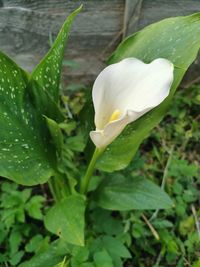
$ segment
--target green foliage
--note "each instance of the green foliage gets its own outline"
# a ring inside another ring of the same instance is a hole
[[[92,124],[93,114],[89,106],[81,110],[86,97],[78,89],[85,87],[80,84],[68,86],[70,96],[63,96],[61,106],[59,102],[59,84],[61,64],[68,32],[73,19],[80,10],[80,8],[68,17],[50,51],[36,68],[31,76],[28,75],[6,56],[1,53],[0,58],[5,63],[0,65],[0,77],[5,87],[0,87],[1,111],[0,117],[2,124],[0,133],[1,143],[1,157],[0,174],[21,184],[28,185],[43,183],[53,176],[49,181],[49,187],[57,203],[50,207],[52,200],[50,194],[45,185],[31,189],[5,182],[1,183],[0,208],[0,264],[4,267],[10,266],[29,267],[74,267],[173,266],[182,267],[186,263],[191,266],[198,266],[198,260],[200,244],[196,226],[199,215],[198,207],[199,187],[197,160],[197,141],[199,137],[198,125],[195,121],[199,104],[198,87],[179,92],[175,98],[174,103],[163,125],[152,132],[151,138],[145,143],[128,168],[117,175],[115,172],[108,174],[96,172],[90,181],[88,199],[78,194],[80,179],[86,171],[86,162],[83,158],[86,137]],[[157,57],[166,57],[175,63],[175,81],[169,98],[161,105],[126,129],[124,133],[108,149],[99,163],[99,168],[111,171],[125,167],[146,135],[160,120],[166,111],[173,94],[183,75],[196,56],[199,46],[199,14],[187,17],[174,18],[152,25],[124,41],[110,59],[110,64],[128,56],[135,56],[148,62]],[[80,125],[78,118],[80,114],[85,125]],[[86,216],[87,227],[84,232],[85,220]],[[68,66],[74,66],[71,62],[67,62]],[[165,189],[173,201],[166,195]],[[178,36],[174,42],[175,34]],[[45,227],[51,232],[46,232]],[[60,238],[55,240],[55,235]]]
[[[48,244],[48,237],[44,238],[41,234],[38,234],[39,228],[36,224],[40,224],[43,219],[43,211],[44,207],[45,199],[42,195],[32,195],[32,189],[19,189],[17,185],[10,183],[6,182],[2,182],[0,189],[1,192],[0,197],[0,241],[0,266],[8,266],[9,263],[12,266],[16,266],[21,260],[23,256],[27,253],[33,253],[40,250],[45,244]],[[35,225],[28,224],[26,220],[32,220]]]
[[[4,54],[0,53],[0,78],[1,82],[0,93],[0,100],[1,104],[0,109],[0,118],[1,122],[0,137],[1,141],[0,146],[0,175],[10,179],[20,184],[29,185],[33,185],[46,182],[52,176],[57,172],[56,167],[56,152],[54,147],[51,142],[48,129],[45,124],[44,115],[59,122],[64,120],[58,105],[58,93],[60,81],[60,72],[64,51],[65,43],[68,36],[69,29],[74,18],[80,10],[79,8],[67,18],[54,44],[46,56],[33,72],[31,76],[26,73]],[[57,136],[53,135],[57,147],[60,142],[55,140]]]
[[[73,21],[76,16],[80,11],[82,9],[82,5],[80,7],[68,16],[59,33],[56,39],[51,48],[44,58],[43,59],[38,65],[33,72],[31,76],[31,82],[35,80],[38,86],[38,91],[44,90],[50,97],[51,99],[57,103],[58,103],[60,79],[62,63],[64,55],[65,48],[67,40],[69,35],[69,31],[71,27]],[[48,104],[45,100],[45,106],[47,105],[48,107]]]
[[[152,219],[153,211],[145,211],[145,215],[160,237],[160,241],[156,239],[148,226],[142,218],[142,212],[136,211],[113,212],[99,208],[92,202],[88,209],[87,217],[90,227],[86,230],[85,247],[70,246],[61,240],[50,243],[43,236],[46,232],[44,227],[37,228],[33,223],[20,223],[17,218],[10,227],[10,231],[5,231],[4,222],[0,237],[5,239],[0,246],[5,246],[5,251],[1,257],[1,261],[4,267],[4,262],[9,264],[11,246],[9,242],[9,235],[17,229],[22,235],[18,251],[23,251],[23,257],[21,261],[28,260],[19,267],[41,267],[46,266],[53,267],[64,262],[70,267],[79,267],[114,266],[154,266],[158,267],[167,266],[173,267],[175,266],[182,267],[187,260],[192,266],[198,266],[198,255],[200,244],[193,215],[190,208],[191,204],[195,205],[198,215],[198,169],[195,163],[198,159],[197,137],[199,129],[191,124],[197,114],[199,103],[195,101],[200,87],[193,87],[193,89],[181,90],[175,97],[173,108],[160,127],[153,131],[150,138],[141,146],[141,154],[138,153],[128,168],[120,173],[124,178],[128,176],[132,179],[137,176],[146,177],[161,185],[168,155],[169,157],[170,147],[175,146],[171,162],[168,168],[165,187],[173,201],[175,207],[168,210],[161,210]],[[73,150],[73,144],[70,148],[66,147],[68,156],[64,162],[66,171],[75,177],[82,175],[83,171],[79,166],[82,159],[79,152]],[[79,123],[72,124],[68,121],[63,127],[68,137],[73,136],[75,131],[80,136]],[[91,183],[90,192],[96,194],[94,190],[98,186],[99,180],[104,179],[105,174],[94,175]],[[20,197],[23,188],[18,189],[15,184],[10,185],[5,193],[5,197],[13,191],[17,191]],[[191,132],[186,143],[180,127],[176,128],[177,122]],[[108,245],[104,240],[105,236],[112,240],[110,247],[115,247],[117,256],[112,255]],[[74,98],[83,97],[75,94],[69,101],[70,110],[74,113],[73,106]],[[128,248],[131,255],[120,253],[121,247]],[[105,176],[109,179],[117,179],[118,174],[114,173]],[[121,245],[116,249],[113,239],[119,241]],[[181,117],[182,110],[186,110],[185,116]],[[25,219],[30,216],[25,210]],[[29,198],[26,205],[31,201],[34,195]],[[18,240],[13,233],[13,240]],[[44,205],[40,211],[43,215]],[[47,206],[46,202],[39,203]],[[1,213],[5,210],[8,208],[2,208]],[[77,99],[74,102],[82,102]],[[128,258],[121,257],[122,254]]]
[[[57,266],[54,267],[67,267],[68,265],[67,261],[66,263],[66,258],[64,258],[63,261],[55,265]]]
[[[94,260],[96,267],[114,267],[112,258],[111,257],[105,249],[98,251],[94,254]]]
[[[196,100],[199,90],[199,86],[180,90],[175,97],[174,104],[169,114],[163,122],[160,127],[153,131],[150,139],[142,146],[143,160],[136,157],[133,163],[133,172],[129,167],[127,171],[123,171],[124,175],[129,171],[133,175],[141,173],[156,181],[161,181],[163,179],[161,170],[165,170],[166,176],[165,187],[172,199],[175,206],[173,209],[160,211],[156,213],[145,212],[148,218],[160,237],[160,241],[151,238],[152,234],[147,225],[142,221],[140,212],[129,213],[123,214],[125,220],[127,225],[127,231],[133,236],[134,240],[131,249],[134,255],[131,264],[141,266],[149,265],[158,267],[165,266],[177,266],[182,267],[185,263],[193,265],[198,264],[200,242],[193,213],[191,208],[191,204],[196,206],[197,217],[199,218],[199,210],[198,206],[199,194],[198,188],[200,183],[199,178],[199,170],[197,163],[199,159],[198,154],[197,135],[198,137],[199,127],[193,127],[191,122],[195,123],[194,121],[197,115],[199,104]],[[171,157],[170,165],[166,166],[166,157]],[[170,146],[175,148],[170,156],[171,151]],[[177,129],[176,124],[182,125]],[[189,136],[186,132],[190,132]]]
[[[107,235],[104,235],[96,239],[92,245],[92,246],[91,250],[98,251],[107,251],[111,257],[113,262],[114,266],[118,267],[122,266],[121,258],[123,258],[127,259],[132,257],[127,249],[120,240],[117,239]]]
[[[48,212],[46,216],[44,221],[46,226],[48,230],[59,236],[67,242],[77,245],[84,246],[84,222],[85,202],[83,196],[79,195],[71,195],[70,197],[64,198],[59,202],[54,205]]]
[[[200,13],[189,16],[170,18],[151,25],[132,35],[122,42],[110,58],[108,62],[110,64],[115,63],[125,58],[132,57],[138,58],[147,63],[148,63],[157,58],[165,58],[171,61],[175,65],[174,76],[174,81],[169,95],[165,101],[132,124],[128,126],[122,134],[111,144],[98,163],[98,168],[102,170],[111,172],[117,170],[125,168],[131,160],[144,138],[148,136],[150,131],[159,123],[169,108],[171,102],[176,89],[188,68],[195,59],[200,47]]]
[[[153,183],[143,177],[139,177],[129,178],[123,176],[117,175],[110,178],[104,180],[102,184],[99,185],[98,191],[95,195],[97,194],[97,201],[100,206],[106,209],[113,210],[130,210],[134,209],[135,210],[146,209],[150,210],[151,209],[161,209],[172,208],[172,202],[167,194],[161,189]]]
[[[1,81],[5,81],[1,85],[0,96],[1,108],[1,122],[0,137],[1,141],[0,146],[0,174],[5,177],[15,181],[21,184],[31,185],[44,182],[54,173],[55,162],[54,161],[54,152],[52,146],[48,140],[48,132],[44,127],[42,118],[32,104],[26,87],[28,82],[28,77],[25,72],[20,69],[16,64],[7,57],[1,53],[0,56],[0,60],[4,63],[0,65],[0,77]]]
[[[42,220],[43,216],[41,210],[42,205],[45,200],[45,198],[40,195],[36,195],[30,198],[31,194],[31,189],[25,189],[21,191],[17,191],[17,185],[8,183],[7,184],[6,182],[2,184],[2,189],[1,187],[2,193],[0,198],[1,200],[1,208],[3,208],[3,210],[1,214],[2,218],[2,220],[7,228],[9,229],[11,226],[15,224],[15,221],[23,223],[25,222],[25,213],[27,213],[31,218]]]
[[[62,263],[64,255],[67,253],[68,253],[68,247],[65,242],[64,242],[61,240],[56,240],[49,245],[38,253],[28,261],[26,261],[19,265],[19,267],[41,267],[45,266],[54,267],[58,264]]]
[[[60,128],[57,122],[47,117],[45,117],[47,125],[53,141],[55,145],[58,155],[59,157],[63,156],[60,154],[62,154],[63,146],[63,136]]]

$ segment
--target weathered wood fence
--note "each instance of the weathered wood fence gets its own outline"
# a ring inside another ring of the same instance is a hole
[[[24,68],[31,71],[48,49],[50,44],[50,39],[55,37],[67,15],[75,9],[82,3],[84,6],[83,10],[75,20],[70,36],[66,53],[66,58],[77,62],[80,67],[75,69],[69,68],[65,70],[68,82],[80,81],[85,82],[92,81],[94,78],[104,66],[107,57],[124,37],[151,23],[167,17],[181,15],[185,15],[200,11],[200,0],[85,0],[81,1],[73,0],[0,0],[0,49],[8,54]],[[200,69],[198,59],[194,65],[191,72],[190,79],[200,76]]]

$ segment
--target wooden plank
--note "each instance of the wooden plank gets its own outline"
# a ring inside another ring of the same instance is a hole
[[[74,0],[0,0],[0,49],[7,53],[17,61],[21,66],[30,71],[32,70],[49,48],[49,36],[55,37],[67,15],[83,3],[84,7],[80,15],[76,18],[70,34],[70,38],[66,55],[66,59],[71,59],[79,63],[80,68],[73,70],[68,68],[66,69],[68,80],[69,81],[89,82],[95,78],[95,77],[105,65],[105,60],[121,40],[122,34],[128,35],[149,24],[164,18],[179,15],[185,15],[196,12],[200,10],[200,0],[151,0],[82,0],[84,1]],[[191,73],[199,73],[200,69],[198,69]],[[200,65],[198,60],[196,67]]]
[[[79,6],[83,1],[84,5],[83,10],[75,20],[70,36],[66,57],[79,62],[80,68],[76,70],[68,70],[68,74],[72,79],[80,78],[85,82],[95,77],[104,66],[104,62],[106,58],[111,52],[117,44],[114,40],[123,27],[124,5],[124,0],[78,1],[54,0],[3,0],[0,6],[0,49],[12,56],[21,66],[31,71],[45,53],[49,48],[49,35],[55,37],[67,15]]]
[[[142,4],[143,0],[126,0],[125,4],[125,8],[124,25],[124,38],[134,32],[137,31],[138,27],[138,23],[140,16]]]
[[[133,0],[135,1],[128,0],[127,3],[130,7],[129,14],[131,13],[132,16],[129,15],[129,20],[127,22],[127,26],[126,35],[128,36],[134,32],[139,30],[152,23],[159,21],[168,17],[180,16],[192,14],[200,11],[200,1],[198,0],[151,0],[153,1],[145,0]],[[199,76],[200,70],[200,58],[199,56],[193,65],[184,79],[183,86],[189,84]],[[130,11],[132,9],[132,14]],[[127,6],[126,9],[127,11]]]
[[[160,0],[155,0],[151,1],[147,0],[143,0],[141,12],[138,24],[138,29],[140,29],[149,24],[160,20],[169,17],[188,15],[200,11],[200,1],[198,0]]]
[[[188,15],[197,12],[199,12],[200,8],[200,0],[175,0],[171,1],[167,0],[155,0],[151,1],[147,0],[126,0],[126,6],[127,6],[125,10],[128,10],[128,20],[126,23],[128,24],[127,29],[127,35],[131,34],[137,30],[139,30],[152,23],[156,22],[165,18],[170,17]]]

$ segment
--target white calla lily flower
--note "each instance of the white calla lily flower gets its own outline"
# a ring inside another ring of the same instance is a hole
[[[123,130],[126,125],[136,120],[150,110],[157,106],[168,96],[173,80],[173,64],[168,60],[161,58],[156,59],[149,64],[147,64],[135,58],[127,58],[115,64],[113,64],[105,68],[98,76],[94,84],[92,94],[95,112],[95,122],[96,130],[90,132],[90,136],[96,147],[103,148],[110,144]]]

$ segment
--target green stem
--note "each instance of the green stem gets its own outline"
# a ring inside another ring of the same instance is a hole
[[[55,189],[53,184],[52,177],[51,177],[48,182],[48,185],[51,193],[55,202],[59,202],[57,201],[59,200]]]
[[[57,202],[63,198],[69,195],[70,194],[68,185],[67,184],[65,180],[65,176],[64,178],[60,173],[56,173],[55,176],[51,177],[48,182],[48,185],[52,195],[55,201],[56,202]]]
[[[96,148],[94,152],[90,162],[89,164],[85,175],[81,181],[80,188],[80,193],[82,194],[86,194],[88,189],[89,184],[91,176],[92,176],[95,166],[97,160],[102,153],[103,153],[104,149],[102,149]]]
[[[57,186],[57,191],[59,191],[60,197],[61,199],[70,195],[70,192],[69,187],[67,183],[67,179],[63,174],[57,173],[55,177],[55,182]]]

